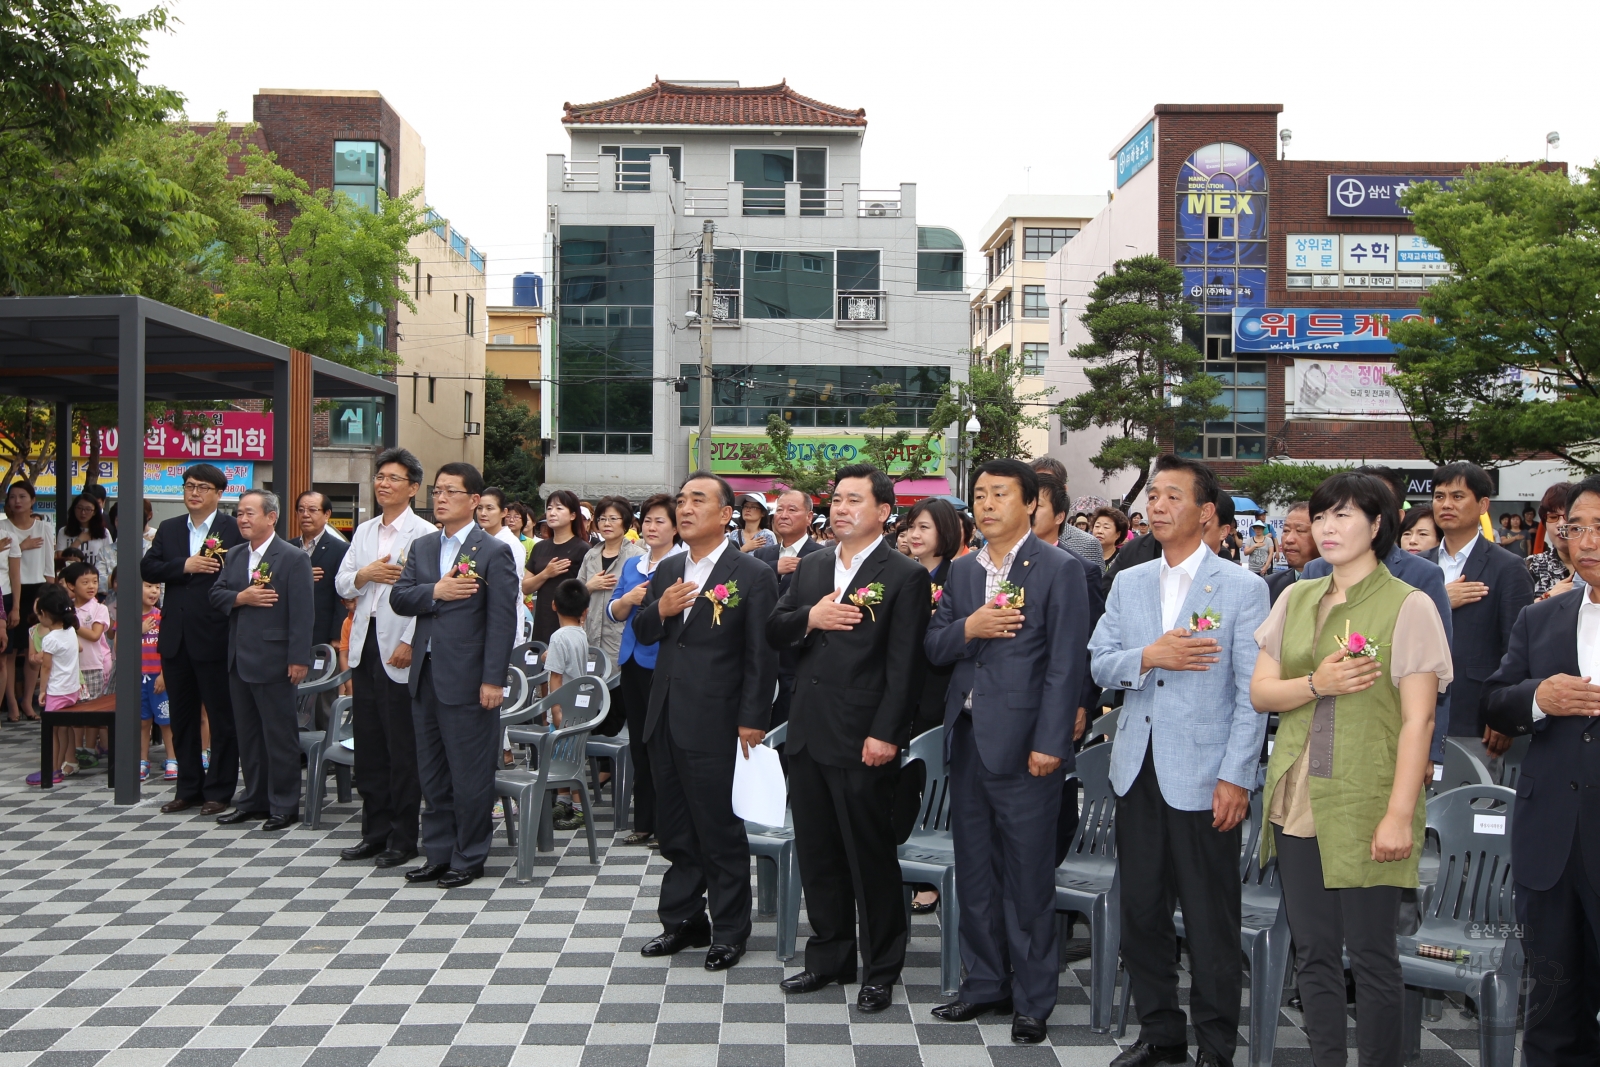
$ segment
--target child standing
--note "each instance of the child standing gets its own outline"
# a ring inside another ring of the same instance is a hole
[[[62,586],[48,586],[40,591],[35,607],[43,631],[40,647],[40,673],[45,685],[45,711],[51,711],[72,707],[80,698],[78,622],[71,598]],[[71,727],[56,727],[54,735],[54,758],[59,769],[53,773],[53,784],[78,771],[78,764],[69,759],[75,734]],[[28,785],[40,784],[40,775],[36,772],[28,777]]]
[[[82,677],[82,700],[93,700],[111,690],[111,658],[107,635],[110,625],[110,616],[106,606],[97,599],[100,585],[99,573],[94,564],[85,561],[71,563],[62,569],[60,580],[71,596],[78,621],[79,666]],[[107,731],[86,727],[80,731],[79,764],[93,766],[109,758]]]
[[[550,637],[545,662],[549,675],[549,691],[554,692],[567,680],[574,680],[588,673],[587,667],[589,643],[584,626],[590,600],[590,593],[585,583],[576,579],[565,579],[556,587],[553,601],[560,626]],[[585,822],[585,815],[575,796],[568,795],[565,804],[558,800],[554,821],[555,828],[566,830],[582,828]],[[551,709],[551,729],[560,728],[562,721],[562,709],[556,706]],[[566,812],[558,810],[564,805]]]
[[[162,589],[159,584],[146,582],[142,585],[141,652],[141,718],[142,740],[140,772],[143,780],[149,780],[149,750],[153,725],[159,728],[165,753],[164,780],[176,781],[178,769],[170,724],[169,706],[159,652],[159,634],[161,613],[158,607]]]

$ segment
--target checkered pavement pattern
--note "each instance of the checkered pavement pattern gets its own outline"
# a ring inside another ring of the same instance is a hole
[[[1007,1019],[946,1025],[927,1013],[938,1001],[938,926],[933,916],[916,917],[902,986],[888,1012],[865,1017],[854,1010],[854,987],[786,998],[776,983],[801,965],[776,961],[774,924],[758,917],[746,958],[728,972],[709,974],[693,949],[671,959],[643,959],[637,950],[660,930],[653,907],[665,864],[654,851],[614,843],[603,806],[600,865],[589,865],[583,833],[561,835],[529,884],[518,884],[501,829],[483,880],[455,892],[406,885],[401,873],[339,861],[338,850],[359,840],[357,807],[333,803],[322,831],[299,826],[275,835],[157,810],[171,789],[149,782],[142,804],[117,808],[101,770],[86,772],[45,793],[21,784],[37,763],[38,727],[0,727],[0,1067],[665,1067],[990,1067],[1108,1064],[1118,1051],[1116,1038],[1089,1031],[1086,930],[1067,944],[1060,999],[1044,1046],[1012,1047]],[[1420,1064],[1476,1063],[1476,1024],[1447,1002],[1441,1021],[1428,1025]],[[1298,1013],[1285,1008],[1274,1063],[1310,1064]],[[1245,1033],[1235,1063],[1246,1063]]]

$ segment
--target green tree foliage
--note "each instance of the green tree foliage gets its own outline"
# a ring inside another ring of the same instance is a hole
[[[1178,268],[1155,255],[1119,261],[1096,283],[1081,319],[1091,339],[1075,347],[1069,355],[1084,362],[1089,389],[1064,401],[1056,410],[1064,425],[1075,431],[1095,427],[1111,430],[1091,462],[1102,471],[1104,481],[1122,470],[1136,469],[1139,476],[1124,496],[1124,503],[1134,500],[1144,487],[1152,460],[1170,447],[1187,448],[1195,444],[1200,423],[1226,417],[1227,409],[1213,402],[1222,389],[1216,379],[1204,373],[1203,355],[1180,339],[1184,330],[1198,331],[1199,319],[1182,295],[1182,275]]]
[[[543,478],[543,459],[538,455],[540,421],[522,401],[508,393],[504,379],[491,373],[486,375],[484,419],[484,484],[498,486],[506,492],[509,499],[531,504],[539,499],[539,491]]]
[[[831,487],[834,472],[839,465],[836,460],[831,460],[823,449],[816,449],[809,463],[792,458],[790,451],[794,429],[778,414],[769,415],[766,431],[767,442],[756,446],[750,455],[743,458],[740,464],[748,471],[772,474],[776,484],[814,496],[825,496]]]
[[[880,398],[879,403],[863,412],[862,421],[879,432],[865,434],[860,451],[867,461],[887,473],[891,472],[891,465],[909,460],[909,465],[892,475],[897,480],[922,478],[925,474],[925,462],[932,458],[931,441],[944,430],[931,428],[914,441],[912,430],[902,428],[889,433],[885,431],[898,423],[897,405],[894,399],[895,387],[888,382],[874,387],[875,394]]]
[[[949,413],[964,420],[967,411],[977,415],[981,428],[972,443],[969,468],[995,458],[1031,459],[1023,434],[1023,430],[1047,426],[1047,416],[1030,412],[1053,393],[1053,389],[1045,388],[1028,391],[1023,388],[1024,376],[1021,360],[1012,353],[1009,346],[1004,346],[993,353],[970,363],[968,382],[963,386],[957,383],[955,403]],[[947,414],[936,408],[934,423]]]
[[[1350,466],[1324,466],[1305,463],[1265,462],[1248,465],[1244,473],[1230,479],[1232,491],[1245,496],[1266,507],[1283,506],[1295,501],[1307,500],[1320,483],[1335,474],[1350,470]]]
[[[1465,458],[1488,468],[1545,451],[1560,456],[1577,471],[1600,472],[1600,170],[1583,167],[1580,180],[1532,167],[1494,165],[1467,172],[1446,191],[1433,182],[1417,185],[1401,200],[1413,213],[1418,232],[1442,250],[1456,277],[1431,289],[1420,304],[1429,321],[1392,324],[1398,373],[1390,379],[1405,404],[1416,438],[1430,460],[1439,463]],[[1549,384],[1545,391],[1524,388],[1525,371]]]

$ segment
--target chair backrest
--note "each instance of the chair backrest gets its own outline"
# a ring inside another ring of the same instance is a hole
[[[907,748],[902,770],[913,762],[922,761],[926,774],[922,801],[911,836],[946,835],[950,828],[950,806],[948,769],[945,762],[945,728],[941,725],[913,738]]]
[[[547,646],[544,642],[530,641],[513,647],[510,661],[523,670],[525,674],[532,676],[542,669]]]
[[[1082,792],[1082,811],[1078,827],[1064,863],[1093,859],[1111,861],[1116,857],[1115,830],[1116,797],[1110,783],[1109,772],[1113,744],[1103,744],[1085,748],[1077,754],[1074,774],[1079,780]]]
[[[317,712],[319,704],[330,701],[341,685],[351,677],[351,670],[338,671],[336,658],[333,673],[314,678],[310,675],[296,687],[296,704],[298,728],[302,730],[319,730]],[[330,646],[315,646],[326,649]]]
[[[506,683],[503,689],[503,701],[499,710],[502,727],[526,722],[531,717],[529,710],[532,704],[532,690],[527,675],[515,662],[507,665]]]
[[[1444,747],[1444,756],[1440,778],[1430,784],[1435,795],[1464,786],[1487,786],[1495,784],[1480,753],[1484,751],[1481,742],[1468,738],[1446,737]],[[1477,745],[1479,753],[1472,751],[1472,745]]]
[[[339,659],[337,650],[330,644],[324,643],[312,646],[311,658],[306,681],[311,682],[324,680],[339,672]]]
[[[329,729],[328,744],[334,744],[353,737],[353,698],[349,696],[339,696],[332,704],[329,715]]]
[[[1510,861],[1511,847],[1511,821],[1516,795],[1512,789],[1490,785],[1467,785],[1439,793],[1427,801],[1427,829],[1437,834],[1440,851],[1439,874],[1424,899],[1422,928],[1444,924],[1455,925],[1465,922],[1498,924],[1514,922]]]
[[[1114,708],[1093,721],[1089,726],[1084,739],[1084,747],[1104,741],[1114,740],[1115,732],[1119,721],[1121,708]]]
[[[585,668],[586,673],[605,679],[610,677],[612,673],[612,665],[606,653],[599,646],[589,645],[587,652]]]
[[[561,705],[563,726],[545,733],[539,740],[538,766],[544,781],[580,777],[586,762],[586,747],[590,732],[602,723],[609,709],[610,693],[602,678],[592,675],[585,675],[566,682],[554,692],[531,706],[535,715],[545,712],[552,706]]]
[[[1262,813],[1263,795],[1261,789],[1251,793],[1249,823],[1243,835],[1246,843],[1241,859],[1242,894],[1247,902],[1257,899],[1275,900],[1278,892],[1278,874],[1275,858],[1264,867],[1260,863],[1260,835],[1268,830]]]
[[[1501,756],[1500,773],[1496,784],[1515,790],[1521,773],[1522,765],[1531,744],[1532,734],[1527,734],[1518,737],[1513,740],[1509,749]]]

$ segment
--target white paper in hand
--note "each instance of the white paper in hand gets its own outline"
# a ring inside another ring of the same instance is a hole
[[[735,815],[750,822],[768,826],[780,826],[784,824],[786,804],[786,786],[779,757],[774,749],[761,745],[751,745],[748,759],[744,758],[741,746],[736,742],[735,772],[732,795],[732,805]]]

